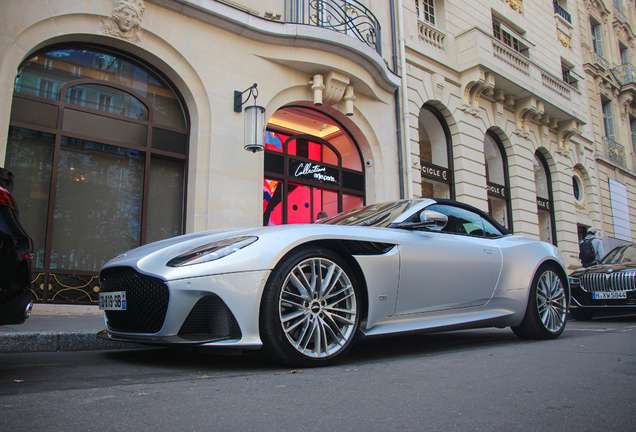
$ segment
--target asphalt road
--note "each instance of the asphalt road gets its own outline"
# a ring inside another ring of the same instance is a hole
[[[519,339],[508,329],[489,329],[360,341],[350,352],[345,363],[328,368],[292,370],[269,363],[258,355],[221,356],[156,349],[139,350],[13,354],[0,354],[0,431],[383,431],[636,431],[636,316],[624,318],[598,319],[588,323],[570,321],[562,337],[554,341],[527,342]]]

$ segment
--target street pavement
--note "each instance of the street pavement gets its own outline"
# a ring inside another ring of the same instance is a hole
[[[23,324],[15,325],[0,326],[0,353],[52,352],[61,351],[75,351],[131,348],[140,346],[136,344],[108,341],[99,338],[95,335],[106,327],[103,314],[83,314],[81,315],[31,315]]]
[[[321,368],[291,368],[268,362],[258,351],[230,356],[207,352],[155,348],[56,352],[37,352],[0,355],[0,429],[9,432],[58,431],[70,432],[191,431],[325,432],[425,431],[430,432],[552,432],[625,432],[636,431],[636,319],[635,315],[568,322],[564,335],[553,341],[525,341],[517,338],[508,327],[360,340],[339,364]]]

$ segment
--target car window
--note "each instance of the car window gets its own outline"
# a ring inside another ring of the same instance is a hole
[[[602,264],[611,264],[632,263],[636,263],[636,244],[632,244],[634,245],[621,246],[614,249],[602,260]]]
[[[399,216],[415,204],[417,201],[411,200],[406,201],[398,201],[382,203],[353,209],[319,222],[320,224],[359,226],[364,226],[385,227],[391,224],[395,218]]]
[[[487,220],[483,218],[482,217],[482,221],[484,228],[484,233],[486,238],[498,238],[502,236],[503,234],[492,224]]]
[[[480,237],[484,237],[484,220],[477,214],[461,208],[448,205],[434,204],[426,208],[426,210],[436,211],[445,215],[449,218],[446,226],[440,231],[443,232]]]

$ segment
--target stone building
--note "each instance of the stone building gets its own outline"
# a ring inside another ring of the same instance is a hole
[[[414,195],[450,196],[488,211],[514,232],[553,243],[561,249],[570,269],[578,267],[577,225],[595,225],[600,219],[599,196],[592,139],[589,129],[586,82],[582,58],[576,3],[511,0],[441,1],[419,0],[404,3],[405,51],[403,78],[408,96],[406,123],[411,156],[408,169]],[[572,181],[584,182],[576,197]],[[444,180],[438,175],[448,172]]]
[[[364,204],[397,198],[400,192],[396,100],[399,78],[391,64],[392,14],[387,1],[373,1],[370,9],[334,2],[319,5],[306,1],[245,1],[107,0],[26,2],[9,0],[0,3],[2,42],[0,46],[0,164],[14,171],[22,221],[34,240],[34,294],[42,302],[95,304],[98,290],[96,274],[103,262],[132,247],[187,232],[246,225],[313,222],[320,210],[332,214]]]
[[[606,251],[619,244],[633,241],[636,228],[632,222],[636,217],[636,112],[636,70],[634,61],[636,16],[636,7],[634,0],[581,0],[571,6],[578,8],[578,25],[580,29],[582,52],[590,113],[589,122],[585,129],[591,145],[586,151],[591,151],[595,164],[589,166],[590,170],[581,169],[576,173],[580,182],[578,190],[587,201],[581,202],[576,211],[598,213],[596,228],[602,232]],[[579,225],[579,232],[583,231],[586,225]],[[590,207],[591,203],[597,203],[597,208]]]
[[[103,262],[132,247],[183,233],[233,226],[313,222],[321,210],[331,214],[364,204],[406,197],[451,197],[486,210],[515,232],[551,242],[562,249],[570,270],[578,266],[577,227],[596,226],[608,237],[616,237],[607,178],[633,189],[626,179],[634,169],[633,157],[621,165],[608,157],[596,123],[598,110],[588,108],[588,97],[608,75],[589,62],[585,8],[574,1],[464,0],[106,0],[26,2],[5,0],[0,5],[0,164],[14,171],[22,221],[34,239],[34,294],[44,303],[96,304],[98,289],[96,274]],[[612,98],[617,109],[627,90],[612,84],[620,93]],[[606,8],[600,20],[615,16]]]

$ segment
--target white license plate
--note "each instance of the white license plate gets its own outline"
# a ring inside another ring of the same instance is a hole
[[[624,291],[620,291],[618,292],[593,292],[593,299],[601,300],[608,299],[626,299],[628,294]]]
[[[110,292],[106,293],[99,293],[99,310],[126,310],[127,305],[126,298],[126,292]]]

